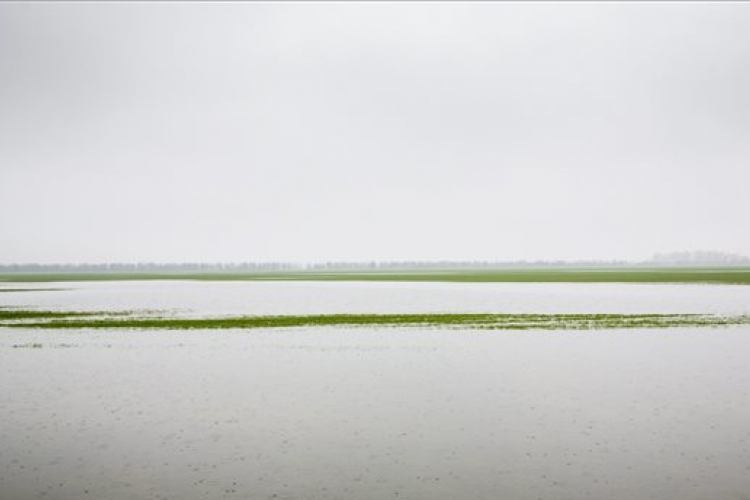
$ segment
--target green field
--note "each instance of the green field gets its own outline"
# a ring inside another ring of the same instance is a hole
[[[193,280],[216,281],[395,281],[428,282],[519,282],[636,283],[703,283],[726,284],[750,284],[750,268],[651,268],[625,267],[621,268],[525,268],[481,270],[416,270],[394,271],[332,271],[328,272],[306,271],[272,272],[175,272],[153,273],[131,272],[68,272],[46,273],[0,273],[0,282],[47,282],[145,280]]]
[[[181,318],[150,315],[138,315],[132,312],[91,312],[0,309],[0,327],[60,329],[81,328],[172,329],[248,329],[329,326],[352,327],[435,327],[498,330],[576,330],[638,328],[711,327],[750,324],[750,315],[730,316],[684,314],[334,314],[267,316],[244,316],[209,318]]]

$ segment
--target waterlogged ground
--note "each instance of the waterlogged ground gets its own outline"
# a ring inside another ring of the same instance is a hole
[[[31,291],[0,294],[0,305],[49,310],[111,311],[148,310],[168,311],[184,317],[198,317],[224,315],[269,315],[411,313],[539,313],[720,314],[747,314],[750,310],[750,286],[733,285],[678,284],[566,283],[421,283],[399,282],[262,282],[152,281],[120,282],[0,283],[0,289],[43,289],[37,292]]]
[[[0,328],[0,499],[213,499],[217,498],[272,499],[581,499],[678,499],[750,498],[750,326],[731,327],[573,331],[488,331],[429,328],[317,328],[230,330],[67,330]],[[750,287],[739,286],[344,283],[132,283],[62,284],[63,291],[10,292],[0,295],[0,305],[63,310],[167,309],[186,317],[214,314],[283,314],[437,312],[743,314],[750,312]]]

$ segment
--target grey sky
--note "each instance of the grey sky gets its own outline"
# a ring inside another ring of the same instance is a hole
[[[73,3],[0,3],[0,263],[26,262],[476,259],[643,259],[659,251],[709,249],[750,254],[750,3],[432,3],[223,3]]]

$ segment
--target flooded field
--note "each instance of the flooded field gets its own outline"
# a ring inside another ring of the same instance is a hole
[[[236,498],[251,499],[581,499],[669,499],[750,498],[750,326],[713,328],[580,331],[488,331],[430,328],[313,328],[233,330],[74,330],[0,329],[0,499],[51,499]],[[239,314],[400,313],[517,313],[750,314],[750,286],[630,284],[167,282],[12,284],[12,288],[64,289],[1,293],[0,305],[51,310],[161,310],[187,317]]]
[[[0,306],[62,310],[160,310],[193,317],[242,314],[418,313],[672,313],[678,314],[699,313],[742,314],[750,312],[750,287],[740,285],[608,283],[445,283],[423,282],[366,282],[234,281],[222,282],[200,281],[105,281],[101,282],[0,283],[0,290],[31,290],[23,292],[12,292],[0,294]]]

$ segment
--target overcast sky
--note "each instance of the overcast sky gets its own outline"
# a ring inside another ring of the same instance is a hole
[[[443,259],[643,259],[661,251],[706,249],[750,254],[750,3],[266,3],[49,3],[0,3],[0,262],[428,260]]]

